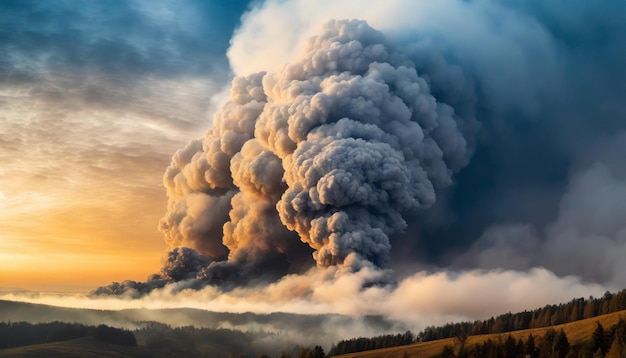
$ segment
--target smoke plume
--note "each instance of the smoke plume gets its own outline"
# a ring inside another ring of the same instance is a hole
[[[212,261],[197,272],[197,278],[214,283],[267,275],[275,278],[307,268],[307,256],[311,253],[318,267],[345,265],[349,256],[356,270],[362,260],[382,267],[389,259],[392,237],[403,232],[408,227],[403,215],[423,211],[436,203],[437,191],[453,184],[453,175],[467,164],[472,152],[470,146],[474,120],[467,108],[463,108],[468,116],[463,118],[450,103],[445,103],[433,96],[433,79],[418,70],[411,57],[362,20],[326,22],[319,34],[310,38],[298,59],[274,72],[261,72],[233,79],[230,99],[214,117],[212,127],[201,140],[195,140],[175,155],[164,179],[169,199],[168,211],[159,225],[171,247],[188,246]],[[440,74],[453,67],[440,62],[433,70]]]
[[[204,136],[176,153],[164,177],[169,200],[167,211],[159,226],[172,252],[200,258],[191,266],[169,254],[164,270],[144,283],[120,283],[114,292],[161,299],[173,293],[232,310],[231,304],[253,303],[254,311],[277,310],[304,312],[381,313],[404,319],[410,309],[435,320],[481,318],[507,310],[524,309],[623,287],[624,219],[623,202],[626,172],[622,156],[626,141],[624,93],[626,24],[624,1],[611,1],[591,7],[583,1],[527,3],[522,4],[491,0],[437,2],[372,0],[366,8],[357,1],[268,1],[251,8],[234,34],[227,56],[236,75],[229,96]],[[479,291],[476,302],[468,303],[464,298]],[[375,306],[388,300],[394,307]],[[330,20],[357,17],[368,20]],[[407,308],[397,314],[395,306]]]

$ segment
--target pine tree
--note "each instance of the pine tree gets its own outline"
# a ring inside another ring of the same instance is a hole
[[[608,350],[606,354],[606,358],[622,358],[626,356],[626,350],[623,344],[617,335],[613,340],[609,350]]]
[[[603,326],[597,321],[597,326],[592,335],[592,351],[596,352],[599,350],[604,356],[608,350],[608,346],[605,332]]]
[[[532,334],[530,334],[525,344],[525,354],[529,356],[531,358],[538,358],[539,354],[536,346],[534,338]]]
[[[317,345],[318,346],[315,346],[312,352],[312,358],[324,358],[325,356],[325,354],[323,349],[321,346]]]
[[[507,358],[515,358],[516,356],[516,349],[517,347],[515,339],[509,334],[505,342],[504,349],[504,357]]]
[[[516,356],[524,356],[525,348],[525,346],[523,340],[520,338],[517,343],[516,352]]]
[[[626,344],[626,323],[621,317],[618,322],[614,327],[615,331],[614,336],[619,339],[621,344]]]
[[[558,335],[554,344],[554,349],[555,355],[553,355],[557,358],[565,358],[570,349],[570,347],[569,342],[565,333],[562,328]]]
[[[443,349],[443,350],[440,356],[442,358],[453,358],[455,357],[454,350],[452,346],[446,345]]]
[[[539,344],[538,348],[540,357],[553,357],[553,352],[554,345],[556,338],[556,331],[551,328],[547,330]]]

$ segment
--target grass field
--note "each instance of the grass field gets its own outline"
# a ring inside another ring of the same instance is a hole
[[[520,337],[524,340],[531,334],[537,338],[543,337],[546,331],[551,328],[557,330],[563,329],[567,336],[570,343],[574,343],[590,338],[596,327],[596,322],[599,322],[606,329],[608,329],[617,323],[621,317],[626,322],[626,311],[620,311],[614,313],[565,324],[547,327],[516,331],[508,333],[491,334],[474,336],[469,336],[465,346],[471,346],[475,344],[479,344],[489,339],[495,340],[507,338],[510,333],[517,341]],[[402,346],[341,355],[336,357],[349,358],[353,357],[366,358],[379,358],[430,357],[441,352],[446,345],[454,346],[457,350],[460,344],[456,338],[445,339]]]
[[[172,357],[174,353],[166,351],[150,349],[142,347],[132,347],[109,344],[88,337],[65,341],[3,349],[0,350],[0,357],[4,358],[19,357],[45,357],[50,358],[73,357],[95,358],[96,357],[114,357],[125,358],[130,357],[147,358],[151,357],[158,358]]]

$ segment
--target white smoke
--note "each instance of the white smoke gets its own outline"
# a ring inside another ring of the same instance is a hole
[[[317,314],[336,313],[350,316],[383,315],[399,325],[417,332],[430,325],[451,322],[483,319],[510,311],[514,312],[533,309],[549,304],[568,301],[575,297],[601,296],[606,290],[614,287],[583,283],[579,278],[572,276],[559,277],[544,268],[533,269],[526,272],[509,270],[486,271],[476,270],[460,272],[444,271],[435,273],[419,272],[400,281],[396,286],[366,285],[380,279],[389,273],[369,265],[356,272],[340,267],[314,268],[304,274],[286,276],[274,283],[261,287],[239,287],[227,292],[215,286],[206,286],[201,289],[190,287],[190,280],[174,282],[139,297],[129,291],[119,296],[104,295],[99,297],[14,294],[0,294],[0,299],[14,300],[68,307],[102,309],[149,308],[154,309],[188,307],[220,312],[247,312],[262,313],[283,312],[305,314]],[[354,337],[347,330],[344,338]]]
[[[365,20],[372,26],[411,48],[421,48],[418,56],[426,58],[442,53],[462,56],[462,60],[481,80],[481,90],[490,99],[489,106],[495,111],[514,108],[519,111],[536,112],[538,105],[555,90],[554,81],[562,80],[554,40],[545,28],[534,18],[498,0],[463,1],[455,0],[370,0],[365,7],[360,0],[321,0],[313,2],[305,0],[293,0],[285,1],[269,0],[254,8],[245,15],[241,27],[234,33],[228,53],[230,64],[236,74],[243,75],[253,72],[279,70],[284,63],[292,62],[299,57],[301,49],[309,38],[329,19],[356,18]],[[428,47],[429,51],[424,52],[423,47]]]

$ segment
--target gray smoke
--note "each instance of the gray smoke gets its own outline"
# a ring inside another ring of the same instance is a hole
[[[626,194],[626,176],[606,161],[598,161],[594,165],[574,174],[559,204],[559,216],[543,229],[527,223],[510,223],[491,227],[465,252],[456,259],[457,267],[478,267],[486,269],[500,268],[521,270],[530,267],[545,267],[559,275],[576,275],[592,282],[608,282],[623,288],[626,283],[623,273],[626,268],[623,258],[626,253],[626,205],[624,201]],[[622,149],[626,143],[622,134],[617,142]],[[612,143],[611,147],[615,149],[617,143]]]
[[[208,265],[211,261],[210,257],[205,256],[190,248],[184,247],[179,247],[171,250],[165,255],[163,266],[160,272],[152,275],[144,282],[139,282],[131,280],[126,280],[122,282],[114,282],[106,286],[99,287],[88,294],[92,297],[112,295],[124,295],[129,297],[138,298],[156,289],[162,288],[168,284],[181,281],[187,281],[188,285],[181,285],[178,290],[189,288],[199,288],[203,285],[196,280],[200,271]]]
[[[312,252],[318,266],[342,265],[348,256],[382,265],[389,260],[390,238],[406,229],[405,213],[422,211],[436,203],[437,190],[452,185],[454,174],[467,164],[471,153],[466,137],[472,137],[473,117],[461,119],[452,106],[438,100],[432,93],[432,82],[419,73],[414,62],[364,21],[329,21],[319,34],[310,39],[299,59],[272,73],[259,73],[233,79],[230,99],[214,117],[213,126],[201,140],[193,141],[175,155],[164,179],[169,199],[168,211],[159,225],[171,247],[188,246],[215,260],[200,271],[197,278],[219,283],[265,273],[275,277],[307,268],[312,262],[305,258]],[[440,74],[452,66],[439,63],[432,67]]]

